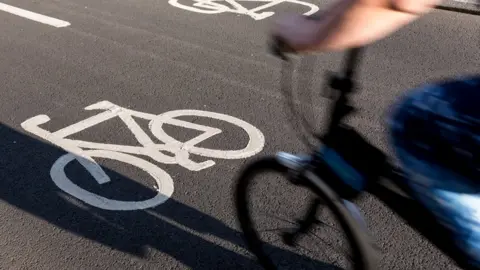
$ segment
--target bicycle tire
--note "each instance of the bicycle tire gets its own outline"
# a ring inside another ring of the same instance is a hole
[[[247,165],[242,171],[236,183],[235,198],[235,203],[237,214],[237,218],[242,231],[248,248],[256,257],[260,265],[265,269],[272,270],[276,269],[274,264],[261,248],[262,243],[254,227],[252,220],[248,203],[249,199],[248,195],[248,191],[254,177],[260,173],[270,171],[276,172],[285,175],[289,171],[286,167],[279,163],[275,157],[264,157]],[[312,172],[308,171],[302,175],[312,183],[312,190],[327,206],[333,213],[336,219],[341,225],[342,229],[347,237],[353,253],[353,263],[356,270],[371,270],[376,269],[376,261],[375,254],[364,232],[350,214],[339,196]]]

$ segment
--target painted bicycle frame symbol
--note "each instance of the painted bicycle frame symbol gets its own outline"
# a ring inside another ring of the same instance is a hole
[[[230,0],[169,0],[169,4],[176,7],[190,11],[205,14],[216,14],[228,12],[232,13],[241,14],[249,16],[255,20],[261,20],[269,17],[275,14],[273,11],[262,11],[283,3],[289,3],[301,5],[309,8],[309,11],[305,12],[304,15],[311,15],[318,11],[319,7],[313,4],[306,2],[295,0],[236,0],[238,1]],[[264,4],[252,9],[248,9],[241,5],[240,2],[259,2]],[[180,1],[193,2],[189,5],[179,3]]]
[[[174,186],[173,181],[169,174],[154,164],[137,156],[143,156],[148,157],[159,163],[168,164],[177,164],[191,171],[199,171],[213,166],[215,162],[211,159],[200,162],[193,161],[188,157],[192,154],[209,158],[228,159],[240,159],[249,157],[256,154],[262,150],[264,145],[264,136],[257,128],[242,120],[225,114],[196,110],[176,110],[157,115],[132,110],[118,106],[108,101],[102,101],[85,108],[85,110],[101,110],[98,114],[54,132],[49,132],[39,126],[51,120],[47,115],[39,115],[24,121],[21,125],[25,130],[36,135],[69,152],[58,159],[53,165],[50,171],[51,178],[60,189],[82,201],[96,207],[108,210],[135,210],[153,207],[165,202],[173,194]],[[120,201],[106,198],[83,189],[71,181],[65,173],[65,168],[70,162],[77,160],[93,177],[100,185],[110,182],[109,176],[93,158],[108,158],[133,165],[149,173],[155,180],[158,194],[154,197],[144,201]],[[175,118],[183,116],[190,116],[205,117],[224,121],[242,128],[247,133],[249,140],[246,146],[239,150],[223,150],[203,148],[196,145],[222,132],[220,129],[193,123]],[[66,138],[110,119],[119,117],[134,135],[140,146],[100,143]],[[201,134],[185,142],[179,141],[167,134],[163,129],[164,124],[172,125],[202,132]],[[148,120],[151,133],[163,143],[156,143],[151,138],[138,124],[133,117]]]

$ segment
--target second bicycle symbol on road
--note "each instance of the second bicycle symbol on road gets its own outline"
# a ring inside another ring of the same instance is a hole
[[[213,112],[197,110],[175,110],[157,115],[133,110],[118,106],[108,101],[101,101],[85,108],[85,110],[96,110],[101,112],[93,116],[54,132],[43,129],[39,126],[51,120],[47,115],[39,115],[24,121],[21,125],[23,129],[69,152],[58,158],[51,168],[50,175],[54,183],[65,192],[86,203],[105,210],[138,210],[158,206],[170,198],[174,190],[173,180],[169,174],[157,165],[143,158],[147,156],[159,164],[177,164],[190,171],[198,171],[206,169],[215,165],[214,159],[242,159],[255,155],[263,149],[265,140],[262,132],[252,125],[240,119],[227,115]],[[153,178],[156,183],[157,194],[152,198],[142,201],[122,201],[106,198],[86,190],[74,183],[65,173],[65,167],[74,160],[78,161],[92,176],[100,185],[110,182],[110,178],[94,158],[102,158],[115,160],[133,165],[146,172]],[[236,150],[224,150],[199,147],[198,144],[221,133],[220,129],[177,119],[184,116],[191,116],[208,118],[224,121],[239,127],[249,136],[248,144],[242,149]],[[100,143],[66,138],[116,117],[120,119],[134,135],[140,146]],[[166,124],[202,132],[197,136],[184,142],[178,140],[166,133],[162,127]],[[135,121],[134,117],[149,121],[149,128],[152,135],[163,143],[155,143],[143,128]],[[190,155],[202,156],[207,160],[196,162],[190,159]]]
[[[303,14],[307,16],[319,11],[319,7],[313,4],[307,2],[296,0],[223,0],[169,0],[168,3],[173,6],[196,13],[207,14],[234,13],[248,16],[255,20],[261,20],[270,17],[276,13],[268,10],[278,5],[285,4],[291,4],[300,5],[308,10]],[[241,4],[254,4],[259,3],[257,7],[249,9]]]

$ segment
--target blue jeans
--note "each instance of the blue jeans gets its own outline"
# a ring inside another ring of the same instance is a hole
[[[470,259],[469,263],[480,268],[480,76],[478,76],[426,85],[411,92],[397,104],[390,122],[391,136],[396,153],[407,176],[408,184],[413,191],[412,196],[425,206],[436,218],[438,222],[450,230],[458,247]]]

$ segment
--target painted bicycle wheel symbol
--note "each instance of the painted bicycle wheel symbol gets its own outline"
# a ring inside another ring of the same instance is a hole
[[[177,164],[191,171],[199,171],[213,166],[215,162],[209,159],[201,162],[195,162],[190,159],[191,154],[202,156],[207,158],[230,159],[240,159],[249,157],[256,154],[262,150],[264,145],[264,136],[257,128],[242,120],[228,115],[212,112],[196,110],[176,110],[157,115],[145,113],[124,108],[107,101],[102,101],[85,108],[87,110],[102,110],[98,114],[54,132],[49,132],[39,126],[51,120],[47,115],[39,115],[24,121],[21,125],[25,130],[32,133],[69,152],[58,159],[53,165],[50,171],[51,178],[56,185],[65,192],[90,205],[107,210],[135,210],[153,207],[165,202],[173,194],[174,186],[173,181],[169,174],[154,164],[137,156],[146,156],[159,163],[168,164]],[[65,168],[70,162],[77,160],[92,176],[100,184],[110,182],[110,178],[93,158],[111,159],[130,164],[148,173],[156,182],[157,195],[152,198],[142,201],[120,201],[106,198],[88,191],[75,184],[65,173]],[[237,150],[210,149],[196,146],[200,143],[222,132],[220,129],[176,119],[183,116],[189,116],[204,117],[224,121],[242,128],[249,137],[248,143],[244,148]],[[135,136],[141,146],[135,146],[92,142],[65,138],[111,119],[119,117]],[[162,127],[166,124],[201,131],[201,134],[185,142],[177,140],[166,133]],[[138,124],[133,117],[148,120],[151,133],[163,143],[155,143],[151,138]]]
[[[288,3],[301,5],[309,9],[303,15],[311,15],[318,11],[319,7],[313,4],[306,2],[295,0],[236,0],[238,1],[230,0],[169,0],[169,4],[178,8],[193,12],[205,14],[214,14],[227,13],[227,12],[246,15],[256,20],[261,20],[269,17],[275,14],[273,11],[264,11],[277,5],[284,3]],[[251,3],[258,2],[262,4],[252,9],[248,9],[241,4],[242,2],[247,3]],[[182,3],[186,2],[186,4]]]

